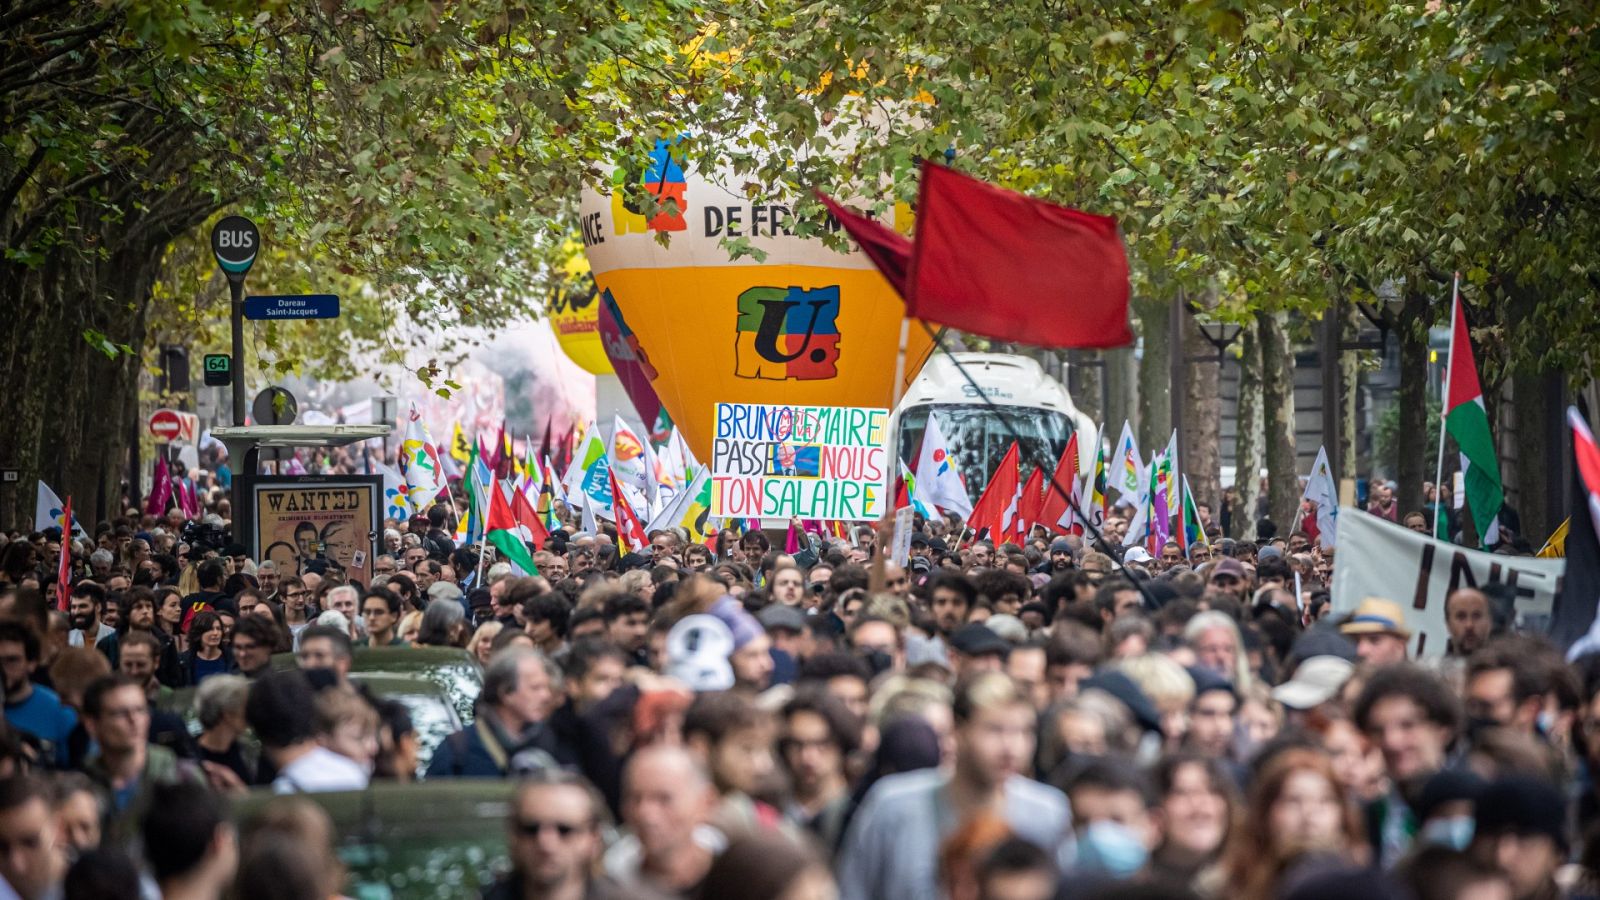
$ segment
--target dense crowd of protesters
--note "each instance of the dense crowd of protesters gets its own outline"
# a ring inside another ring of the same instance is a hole
[[[385,528],[368,584],[355,583],[333,560],[306,560],[292,572],[220,537],[222,521],[128,515],[64,544],[60,532],[12,533],[0,549],[0,665],[6,700],[0,743],[0,874],[15,897],[335,897],[348,890],[331,821],[309,795],[419,779],[486,778],[516,781],[506,830],[511,867],[485,897],[923,898],[1202,897],[1254,900],[1279,897],[1548,898],[1592,895],[1600,869],[1592,766],[1600,763],[1600,660],[1567,661],[1538,635],[1514,634],[1510,594],[1466,587],[1449,597],[1447,653],[1412,661],[1406,609],[1386,596],[1334,615],[1327,592],[1334,557],[1299,532],[1240,540],[1123,549],[1116,515],[1099,543],[1039,531],[1023,542],[976,540],[956,521],[918,517],[906,566],[883,559],[884,534],[858,525],[844,538],[806,533],[792,553],[774,550],[766,533],[724,531],[703,544],[667,529],[638,552],[620,553],[613,533],[579,531],[576,516],[533,554],[536,575],[454,545],[446,506]],[[404,705],[360,686],[360,660],[380,647],[457,647],[483,668],[474,718],[460,731],[424,748]],[[235,828],[226,800],[257,785],[282,795]],[[64,609],[55,584],[61,552],[72,554]]]

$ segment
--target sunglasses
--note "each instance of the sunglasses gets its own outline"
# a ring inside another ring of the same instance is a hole
[[[531,820],[517,819],[513,828],[519,836],[531,838],[535,838],[547,828],[553,828],[561,839],[568,839],[577,833],[588,829],[587,825],[555,821]]]

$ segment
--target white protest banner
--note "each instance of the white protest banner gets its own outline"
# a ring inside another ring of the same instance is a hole
[[[902,567],[908,566],[909,561],[910,543],[914,525],[914,511],[912,507],[909,506],[896,510],[894,518],[894,528],[891,546],[891,561]]]
[[[1444,655],[1448,635],[1444,613],[1445,598],[1456,589],[1502,582],[1516,593],[1516,617],[1523,630],[1546,632],[1553,600],[1565,570],[1564,560],[1496,555],[1434,539],[1353,508],[1345,508],[1339,513],[1339,538],[1331,590],[1332,609],[1335,616],[1351,612],[1367,597],[1378,597],[1398,603],[1405,613],[1407,627],[1413,632],[1412,656],[1433,657]]]
[[[802,518],[862,521],[879,519],[884,515],[889,473],[887,441],[888,410],[875,408],[717,403],[712,464],[712,515],[720,517]]]

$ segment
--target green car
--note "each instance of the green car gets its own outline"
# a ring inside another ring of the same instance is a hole
[[[508,866],[505,825],[513,788],[511,781],[487,779],[455,779],[447,781],[411,784],[375,783],[368,791],[302,794],[328,812],[339,837],[337,850],[348,871],[347,893],[357,900],[458,900],[474,896]],[[233,804],[234,818],[242,825],[273,796],[268,790],[256,790]]]
[[[450,734],[473,721],[473,705],[482,687],[481,669],[464,649],[437,647],[356,648],[352,661],[350,679],[369,688],[378,698],[398,700],[406,706],[418,735],[420,770],[425,770],[435,749]],[[192,736],[201,730],[194,711],[194,687],[179,688],[158,702],[159,708],[182,715]],[[297,667],[293,653],[284,653],[273,656],[272,666],[280,671]]]

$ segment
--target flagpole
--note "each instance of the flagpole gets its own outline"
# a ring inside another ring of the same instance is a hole
[[[474,589],[483,587],[483,571],[488,543],[486,539],[487,534],[488,506],[494,501],[491,495],[487,500],[484,516],[483,526],[480,531],[477,570],[473,585]],[[478,483],[476,469],[476,465],[469,465],[469,475],[473,480],[474,485],[481,491],[485,492],[489,489]],[[499,490],[498,483],[492,489]]]
[[[903,379],[905,370],[906,350],[909,338],[909,319],[902,315],[891,394],[890,419],[893,424],[889,438],[891,456],[898,464],[900,444],[898,419],[894,416],[903,394]],[[885,553],[877,551],[869,564],[869,591],[873,593],[882,592],[886,581]],[[890,491],[891,500],[877,527],[879,538],[878,544],[881,551],[892,533],[891,529],[894,513],[893,491]]]
[[[1446,376],[1441,393],[1441,417],[1439,423],[1439,435],[1435,487],[1435,507],[1433,512],[1432,535],[1435,539],[1439,538],[1439,522],[1442,509],[1442,486],[1443,464],[1446,430],[1444,422],[1445,405],[1449,402],[1449,392],[1455,356],[1454,352],[1455,326],[1459,301],[1459,272],[1455,272],[1453,281],[1452,298],[1449,326],[1451,336],[1447,361]]]

